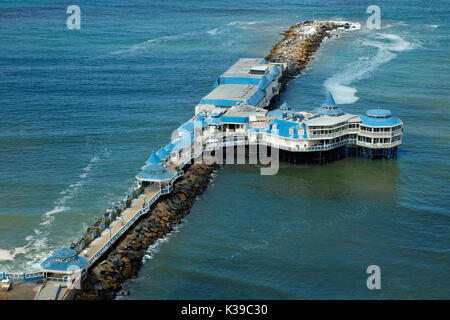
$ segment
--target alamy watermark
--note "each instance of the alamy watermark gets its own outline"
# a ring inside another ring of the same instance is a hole
[[[379,266],[375,265],[371,265],[367,267],[366,273],[371,275],[367,278],[366,285],[369,290],[377,289],[381,289],[381,270]]]
[[[66,13],[71,15],[67,17],[66,21],[66,25],[69,30],[77,30],[81,29],[81,11],[79,6],[75,5],[69,5],[71,6],[67,7]]]
[[[367,18],[366,25],[367,29],[381,29],[381,10],[379,6],[375,5],[371,5],[367,8],[366,13],[373,14]]]

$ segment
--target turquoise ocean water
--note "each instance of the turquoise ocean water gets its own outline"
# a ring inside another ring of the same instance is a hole
[[[75,240],[113,203],[121,199],[133,183],[135,175],[152,150],[168,142],[172,131],[193,115],[195,103],[210,90],[214,80],[240,57],[263,57],[281,37],[279,33],[294,23],[314,18],[352,21],[364,24],[368,16],[365,8],[374,3],[381,7],[382,29],[354,31],[326,41],[302,75],[292,81],[282,99],[297,109],[311,110],[320,104],[330,89],[345,111],[362,114],[369,108],[387,108],[404,121],[404,137],[397,161],[375,161],[348,159],[325,166],[295,166],[284,164],[276,176],[261,176],[255,166],[231,166],[218,170],[210,187],[177,231],[150,248],[138,278],[128,282],[132,299],[223,298],[299,299],[322,298],[449,298],[450,234],[449,161],[450,142],[448,93],[450,88],[449,28],[450,6],[447,1],[255,1],[142,1],[74,1],[81,9],[81,31],[66,30],[67,2],[54,0],[25,0],[0,2],[0,271],[26,271],[39,269],[39,263],[54,250]],[[373,264],[381,267],[382,290],[372,292],[366,288],[366,267]]]

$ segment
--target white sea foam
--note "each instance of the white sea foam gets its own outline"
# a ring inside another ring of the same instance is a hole
[[[211,35],[215,35],[217,34],[219,29],[217,28],[212,29],[205,32]]]
[[[234,21],[229,23],[226,25],[239,26],[246,26],[253,25],[257,24],[264,23],[264,21]]]
[[[400,52],[411,49],[415,46],[398,35],[392,34],[379,33],[373,38],[360,40],[360,43],[366,46],[376,47],[378,49],[375,56],[367,56],[359,58],[357,61],[353,61],[348,65],[344,71],[335,74],[324,82],[325,88],[332,93],[337,104],[350,104],[355,102],[359,99],[356,95],[357,89],[348,85],[356,81],[367,78],[381,65],[393,59],[397,56],[396,52]]]
[[[76,197],[76,196],[84,185],[88,177],[94,166],[101,158],[94,156],[86,167],[83,168],[78,181],[70,185],[64,190],[60,192],[60,196],[54,203],[54,207],[42,215],[42,219],[38,228],[34,229],[34,234],[26,236],[25,240],[29,243],[23,247],[18,247],[11,250],[0,249],[0,261],[14,261],[15,257],[20,254],[27,255],[26,259],[27,259],[21,267],[31,271],[40,269],[40,263],[56,248],[50,248],[48,244],[48,228],[54,220],[54,215],[71,209],[66,204],[67,201]]]
[[[11,250],[0,249],[0,261],[13,261],[14,259],[14,252]]]
[[[179,232],[180,232],[180,228],[188,221],[184,220],[182,224],[180,224],[173,226],[173,230],[163,238],[158,239],[151,245],[147,248],[146,253],[143,258],[143,263],[154,258],[154,255],[160,252],[160,248],[162,244],[167,243],[169,242],[171,237],[175,234]]]

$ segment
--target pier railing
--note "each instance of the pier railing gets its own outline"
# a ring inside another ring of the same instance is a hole
[[[15,282],[28,282],[40,280],[44,278],[45,276],[45,272],[41,271],[39,272],[34,272],[28,273],[22,272],[10,273],[4,272],[0,273],[1,278],[0,279],[1,280],[9,279],[10,281]]]

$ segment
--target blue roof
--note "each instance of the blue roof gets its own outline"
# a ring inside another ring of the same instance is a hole
[[[167,159],[170,155],[170,153],[162,147],[156,152],[156,153],[159,158],[162,159]]]
[[[261,90],[257,90],[247,101],[247,104],[250,105],[255,106],[263,99],[266,94],[265,92]]]
[[[77,255],[76,251],[72,250],[73,249],[65,248],[66,247],[55,250],[54,252],[53,252],[51,257],[56,258],[62,259],[66,259],[71,258]]]
[[[183,131],[193,131],[194,129],[194,123],[192,121],[188,121],[186,122],[178,128],[178,130]]]
[[[207,117],[205,121],[207,125],[214,124],[218,124],[220,120],[220,118],[212,117]]]
[[[264,58],[260,61],[260,64],[268,64],[267,60]]]
[[[386,117],[391,116],[391,112],[389,110],[383,109],[371,109],[366,112],[367,116],[376,117]]]
[[[173,149],[174,145],[175,144],[171,142],[167,144],[164,148],[166,151],[170,153]]]
[[[77,269],[83,269],[88,262],[88,260],[84,257],[79,257],[75,251],[68,248],[62,248],[53,252],[52,256],[48,258],[42,262],[41,267],[46,270],[57,271],[71,271]],[[71,259],[68,261],[58,261],[61,260],[66,260]]]
[[[238,102],[242,102],[239,100],[234,100],[216,99],[201,99],[200,104],[210,104],[218,106],[230,107],[234,105]]]
[[[217,80],[213,83],[213,88],[217,88],[220,85],[238,84],[243,85],[257,85],[263,90],[282,72],[275,66],[271,66],[268,72],[263,75],[256,77],[253,75],[247,75],[249,76],[244,75],[236,77],[237,76],[222,76]]]
[[[163,165],[155,164],[148,164],[142,167],[142,169],[143,171],[156,173],[165,171],[166,170],[164,166]]]
[[[281,136],[289,138],[296,138],[294,139],[303,138],[307,138],[306,128],[304,123],[297,123],[279,119],[274,119],[271,123],[271,133],[275,135],[276,130],[273,130],[273,124],[277,124],[278,135]],[[302,136],[298,136],[300,127],[301,128],[305,131],[304,132]],[[294,130],[293,134],[290,134],[290,128],[293,128]]]
[[[336,106],[336,104],[332,94],[330,93],[332,92],[329,92],[327,97],[323,104],[321,105],[324,106]]]
[[[203,127],[207,126],[207,124],[202,116],[198,116],[196,120],[194,122],[194,127]]]
[[[153,151],[150,157],[149,158],[145,163],[148,164],[161,164],[164,162],[157,156],[156,152]]]
[[[176,151],[180,149],[191,145],[193,140],[194,140],[194,134],[190,133],[182,135],[180,138],[179,138],[173,141],[175,145],[174,144],[173,150]]]
[[[341,108],[337,107],[320,107],[312,111],[321,115],[336,116],[344,114],[344,112]]]
[[[242,124],[243,123],[248,123],[249,121],[249,117],[240,117],[234,116],[236,117],[230,116],[222,116],[220,119],[221,122],[226,123],[238,123]]]
[[[220,82],[221,85],[236,84],[255,85],[259,85],[261,80],[259,79],[261,78],[241,77],[223,77],[223,76],[219,78]],[[219,84],[217,79],[213,86],[215,89]]]
[[[331,93],[332,92],[329,92],[327,97],[322,106],[312,111],[321,115],[336,116],[345,114],[344,113],[344,112],[341,108],[337,107],[337,106]]]
[[[393,116],[391,116],[380,118],[363,115],[364,116],[360,116],[363,125],[369,126],[372,127],[388,127],[395,126],[401,123],[401,121],[397,118]]]
[[[279,109],[274,109],[276,110],[269,111],[267,114],[268,118],[269,117],[284,118],[285,116],[285,112]]]
[[[213,117],[217,117],[221,115],[223,112],[224,114],[224,110],[220,109],[221,108],[216,108],[211,112],[211,116]]]
[[[278,108],[283,109],[291,109],[291,106],[289,105],[285,102]]]
[[[158,173],[156,173],[144,171],[139,172],[137,176],[135,177],[139,180],[150,181],[163,181],[171,179],[173,176],[175,174],[169,171],[165,170],[165,171]]]

